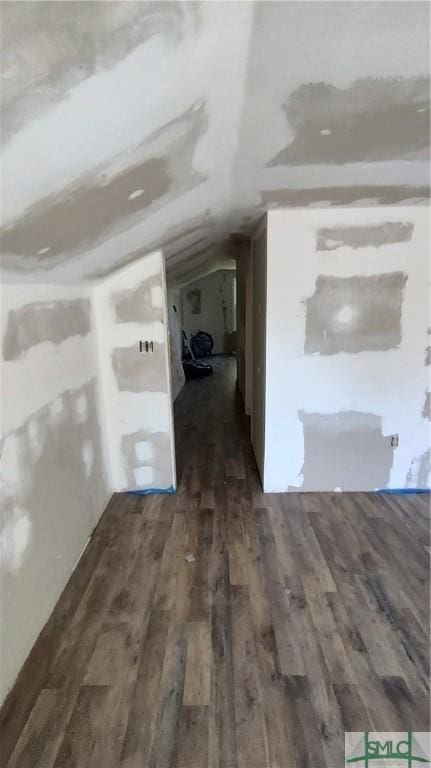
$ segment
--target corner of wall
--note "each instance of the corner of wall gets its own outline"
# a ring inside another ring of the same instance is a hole
[[[143,257],[108,277],[95,287],[95,310],[97,326],[101,393],[106,433],[105,440],[109,457],[113,487],[116,491],[160,489],[175,487],[175,466],[172,391],[170,365],[165,267],[162,253],[158,251]]]

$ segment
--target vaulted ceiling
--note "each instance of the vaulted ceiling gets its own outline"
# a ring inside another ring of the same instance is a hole
[[[1,245],[5,279],[33,282],[70,282],[97,280],[159,246],[166,252],[168,273],[180,280],[207,261],[220,261],[232,255],[230,233],[247,233],[268,207],[425,203],[429,193],[429,158],[428,2],[20,2],[2,3],[2,86],[3,184]]]

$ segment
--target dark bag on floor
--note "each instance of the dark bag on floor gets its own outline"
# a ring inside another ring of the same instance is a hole
[[[213,374],[213,369],[211,365],[196,361],[189,360],[183,362],[183,367],[186,380],[203,378],[204,377]]]

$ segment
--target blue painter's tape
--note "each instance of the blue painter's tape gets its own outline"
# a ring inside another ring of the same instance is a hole
[[[384,488],[382,489],[377,489],[377,493],[382,493],[398,495],[423,494],[430,494],[430,489],[426,488],[410,488],[388,489]]]
[[[175,493],[175,488],[171,485],[171,487],[158,489],[158,488],[145,489],[132,491],[128,491],[129,494],[136,495],[140,495],[163,494],[171,494]]]

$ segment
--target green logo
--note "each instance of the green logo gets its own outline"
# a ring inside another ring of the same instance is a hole
[[[403,768],[411,768],[422,765],[430,767],[429,746],[430,733],[407,731],[408,732],[378,733],[373,732],[351,733],[346,733],[345,744],[345,766],[356,764],[357,768],[368,768],[378,762],[381,768]]]

